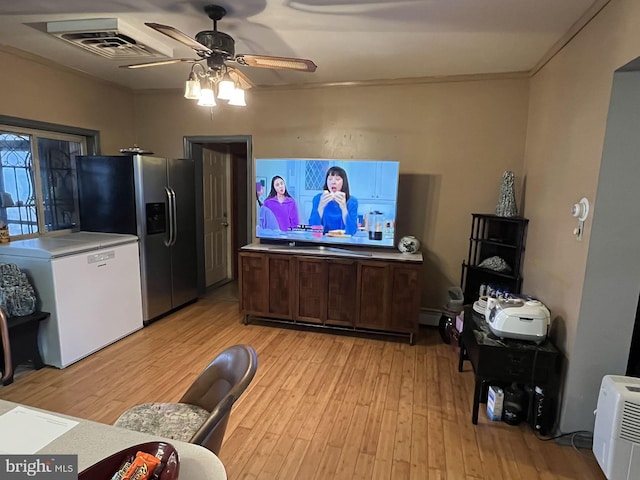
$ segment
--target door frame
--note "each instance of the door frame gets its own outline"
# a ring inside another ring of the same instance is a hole
[[[209,136],[183,136],[184,151],[185,157],[194,159],[196,181],[194,186],[196,199],[195,209],[196,213],[196,249],[198,296],[205,295],[206,289],[204,251],[204,240],[203,201],[204,195],[202,182],[203,168],[202,147],[217,144],[244,144],[246,151],[246,176],[245,180],[246,190],[246,195],[241,194],[233,186],[233,172],[231,180],[233,192],[232,203],[236,200],[239,205],[246,204],[246,238],[239,238],[235,235],[231,234],[241,246],[252,241],[252,205],[255,186],[251,179],[255,176],[253,170],[252,135],[226,135],[220,136],[213,135]],[[233,222],[237,230],[239,224],[236,211],[232,208]],[[234,247],[231,243],[229,250],[234,252]],[[237,170],[232,166],[232,172]],[[233,272],[238,271],[232,267]]]

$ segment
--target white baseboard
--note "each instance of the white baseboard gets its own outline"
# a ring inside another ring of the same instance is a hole
[[[438,326],[439,322],[442,315],[442,311],[437,309],[429,308],[421,308],[419,315],[419,325]]]

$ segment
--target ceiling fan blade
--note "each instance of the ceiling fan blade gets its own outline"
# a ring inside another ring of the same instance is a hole
[[[317,67],[313,61],[305,59],[256,55],[248,55],[237,55],[235,59],[240,65],[263,68],[274,69],[281,69],[294,70],[306,72],[315,72]]]
[[[238,85],[241,89],[245,89],[245,90],[254,86],[253,82],[242,72],[238,69],[230,67],[228,66],[227,71],[231,76],[232,78],[237,77],[237,81]]]
[[[120,65],[119,68],[126,68],[133,69],[150,67],[180,63],[192,63],[202,61],[202,59],[189,59],[184,58],[180,59],[173,59],[142,63],[125,65]]]
[[[160,24],[157,23],[145,22],[145,25],[195,50],[198,54],[209,55],[213,53],[211,49],[198,42],[194,39],[173,27]]]

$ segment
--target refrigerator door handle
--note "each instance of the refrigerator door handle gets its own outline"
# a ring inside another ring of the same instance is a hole
[[[173,192],[170,188],[165,186],[164,188],[167,196],[168,208],[168,238],[164,240],[164,244],[168,247],[172,245],[174,234],[174,221],[173,196]]]
[[[173,235],[172,240],[170,245],[172,246],[176,244],[178,234],[177,221],[177,200],[175,191],[170,187],[168,187],[171,193],[172,202],[171,207],[172,213],[171,217],[173,225]]]

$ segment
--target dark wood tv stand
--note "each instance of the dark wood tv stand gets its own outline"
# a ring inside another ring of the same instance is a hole
[[[246,324],[252,316],[298,324],[354,331],[407,335],[411,345],[418,330],[423,258],[421,254],[403,254],[393,251],[360,250],[352,253],[297,247],[291,250],[285,246],[253,244],[241,248],[239,252],[239,286],[240,308]]]

